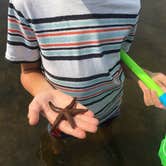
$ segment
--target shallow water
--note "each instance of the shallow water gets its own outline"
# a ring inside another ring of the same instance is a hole
[[[110,134],[110,128],[104,136],[98,131],[97,136],[90,136],[88,141],[70,140],[63,141],[66,147],[63,154],[59,156],[59,160],[56,160],[54,156],[48,151],[44,149],[40,150],[43,141],[48,142],[43,133],[46,125],[46,121],[42,119],[40,124],[36,127],[29,127],[28,125],[26,116],[28,104],[30,102],[31,98],[24,90],[19,83],[19,66],[10,64],[3,60],[5,51],[6,33],[7,0],[0,0],[0,52],[1,56],[0,73],[1,78],[0,81],[0,106],[0,129],[1,133],[0,138],[0,166],[18,166],[22,165],[27,166],[53,166],[57,161],[60,165],[71,166],[90,166],[94,165],[99,166],[101,165],[106,166],[114,165],[115,166],[159,166],[160,162],[157,154],[161,140],[166,132],[166,112],[152,107],[145,107],[143,103],[141,91],[138,88],[134,81],[129,80],[126,83],[125,93],[121,116],[113,122],[112,126],[111,141],[109,140]],[[166,46],[165,48],[166,38],[165,32],[166,26],[166,13],[165,11],[166,1],[164,0],[157,1],[151,0],[150,5],[147,1],[142,4],[143,6],[140,19],[136,39],[131,50],[131,53],[138,63],[149,70],[166,72]],[[83,150],[75,152],[78,147]],[[94,148],[89,149],[90,146]]]

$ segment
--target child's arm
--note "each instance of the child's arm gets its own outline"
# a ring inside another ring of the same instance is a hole
[[[70,96],[65,94],[60,91],[53,88],[47,81],[43,75],[40,68],[40,62],[34,62],[36,63],[31,63],[21,64],[21,82],[24,87],[30,94],[34,96],[34,98],[30,104],[29,107],[29,112],[28,114],[29,122],[32,126],[33,125],[37,124],[39,120],[39,114],[42,113],[48,120],[52,125],[57,116],[57,113],[52,111],[49,106],[47,102],[51,101],[56,105],[63,108],[67,106],[72,100],[73,98]],[[80,114],[74,117],[75,120],[78,127],[74,129],[72,129],[68,122],[66,120],[62,121],[59,125],[59,129],[67,134],[74,136],[78,138],[85,138],[86,134],[86,132],[90,132],[92,133],[96,132],[98,123],[98,119],[94,118],[94,114],[90,111],[89,111],[84,114]],[[79,104],[76,106],[79,108],[85,108],[83,105]]]
[[[41,67],[40,60],[39,62],[31,63],[27,63],[21,64],[21,82],[24,87],[32,96],[36,96],[39,92],[48,90],[52,90],[53,88],[46,80],[43,75],[41,71],[40,65]]]
[[[122,66],[125,74],[127,78],[130,78],[136,81],[141,89],[143,93],[144,102],[146,106],[150,106],[154,105],[154,106],[159,108],[162,109],[166,109],[160,102],[156,93],[156,92],[153,91],[146,87],[144,83],[137,78],[126,65],[122,62]],[[154,73],[148,70],[144,69],[145,72],[149,74],[148,75],[152,77],[155,82],[166,92],[166,75],[165,75],[162,73]]]

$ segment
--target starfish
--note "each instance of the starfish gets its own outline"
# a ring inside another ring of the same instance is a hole
[[[73,118],[74,116],[78,114],[87,112],[89,110],[87,109],[77,109],[76,106],[76,98],[74,98],[70,104],[64,108],[60,108],[55,106],[51,101],[49,101],[49,105],[52,110],[58,113],[59,113],[59,114],[55,120],[52,126],[51,132],[52,131],[54,131],[57,127],[61,121],[65,119],[68,120],[69,123],[73,129],[76,127],[76,124]]]

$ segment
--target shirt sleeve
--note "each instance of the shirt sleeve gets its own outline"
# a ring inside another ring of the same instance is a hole
[[[16,9],[16,8],[12,2],[12,1],[9,2],[8,13],[8,29],[7,38],[6,53],[5,58],[10,61],[13,62],[32,62],[36,61],[40,59],[40,53],[38,43],[35,34],[28,21],[20,11]]]
[[[124,40],[122,44],[122,49],[127,52],[129,52],[131,46],[135,36],[137,28],[137,22],[132,28],[130,31],[130,32],[126,38]],[[138,22],[139,17],[138,15],[136,21]]]

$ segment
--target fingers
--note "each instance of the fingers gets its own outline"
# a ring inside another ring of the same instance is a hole
[[[149,89],[140,81],[138,83],[143,92],[144,100],[144,102],[146,106],[150,106],[154,105],[156,107],[161,109],[165,109],[165,108],[161,103],[158,97],[156,92]],[[160,85],[161,87],[161,82]]]
[[[91,111],[89,110],[83,114],[77,114],[74,118],[78,127],[87,132],[95,133],[97,131],[97,127],[99,123],[99,120],[94,117],[94,113]],[[76,108],[87,109],[87,108],[79,104],[77,104]]]
[[[146,106],[150,106],[153,105],[153,100],[151,100],[151,93],[149,89],[144,85],[142,81],[138,81],[138,83],[143,92],[143,94],[144,102]]]
[[[77,127],[73,129],[70,125],[66,120],[63,120],[59,125],[59,129],[65,133],[69,135],[71,135],[77,138],[82,139],[86,138],[86,132],[78,127]]]
[[[81,115],[79,118],[78,116],[74,118],[78,127],[86,132],[88,132],[95,133],[97,130],[97,125],[92,123],[89,123],[89,121],[87,121],[82,117],[81,119]]]
[[[166,91],[166,85],[164,85],[164,82],[158,81],[156,80],[157,83],[161,88],[165,93]],[[166,84],[166,83],[165,82],[165,84]]]
[[[39,116],[41,109],[38,103],[34,100],[30,103],[29,108],[28,114],[29,124],[32,125],[36,125],[37,124],[39,120]]]
[[[151,93],[151,99],[153,103],[154,106],[158,108],[163,109],[164,107],[160,102],[158,97],[155,91],[150,91]]]
[[[165,89],[166,91],[166,75],[165,75],[162,73],[157,73],[153,78],[159,85],[160,83],[160,86],[164,87],[163,91]]]
[[[99,124],[99,120],[93,117],[89,116],[88,117],[88,112],[92,112],[90,111],[88,111],[84,114],[79,114],[75,116],[75,119],[82,121],[84,121],[86,123],[97,126]]]
[[[94,117],[94,113],[92,111],[88,111],[83,114],[89,117]]]
[[[87,116],[90,117],[94,117],[94,113],[92,111],[89,110],[83,114]],[[76,108],[81,109],[86,109],[88,108],[78,103],[76,106]]]

